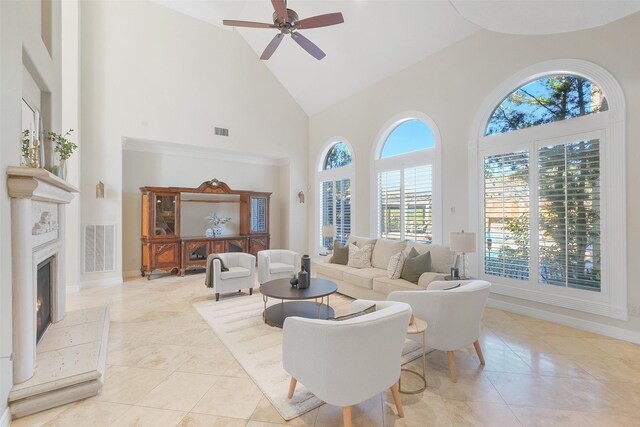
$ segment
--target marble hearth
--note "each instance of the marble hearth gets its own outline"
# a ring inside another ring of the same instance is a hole
[[[13,418],[22,416],[97,394],[101,387],[106,358],[109,318],[106,307],[69,313],[65,309],[66,292],[65,271],[65,207],[79,190],[43,169],[23,167],[8,167],[7,187],[11,198],[13,321],[13,378],[14,386],[8,398]],[[37,265],[51,258],[51,290],[50,301],[51,324],[37,345],[36,341],[37,293]]]

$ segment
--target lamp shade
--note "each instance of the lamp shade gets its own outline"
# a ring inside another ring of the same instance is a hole
[[[329,224],[330,225],[323,225],[322,230],[322,236],[326,238],[331,238],[335,236],[335,228],[333,225]]]
[[[455,252],[471,253],[475,252],[476,248],[476,233],[470,232],[463,232],[451,232],[450,237],[450,249]]]

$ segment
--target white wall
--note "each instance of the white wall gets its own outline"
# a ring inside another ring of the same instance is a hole
[[[602,66],[614,75],[622,87],[627,103],[627,174],[628,285],[629,305],[640,306],[640,287],[635,286],[634,260],[640,259],[640,194],[633,188],[640,180],[640,171],[635,164],[640,155],[640,122],[631,118],[640,116],[640,59],[635,41],[640,38],[640,13],[609,25],[591,30],[550,36],[515,36],[482,31],[458,43],[310,118],[309,179],[313,183],[315,166],[321,151],[329,139],[339,135],[345,137],[354,147],[356,163],[356,213],[354,234],[369,235],[374,229],[370,214],[374,179],[372,165],[377,136],[388,119],[403,111],[418,110],[430,116],[438,126],[442,139],[443,227],[444,243],[448,243],[449,231],[468,229],[469,195],[467,165],[468,142],[471,134],[478,131],[470,128],[481,104],[493,89],[518,70],[549,59],[562,58],[584,59]],[[504,297],[498,297],[509,302],[636,332],[640,332],[640,316],[633,316],[626,322]],[[310,223],[313,224],[317,197],[315,190],[310,200]],[[314,237],[310,228],[308,238],[311,246]]]
[[[307,116],[237,33],[221,29],[147,1],[128,1],[124,2],[93,1],[81,3],[81,101],[83,142],[81,186],[92,189],[102,179],[106,189],[106,199],[97,201],[90,191],[82,196],[82,223],[115,222],[118,228],[117,271],[113,274],[83,275],[83,282],[119,280],[122,272],[123,217],[122,138],[131,138],[194,145],[249,154],[263,153],[275,158],[290,158],[291,166],[290,181],[306,186],[307,134]],[[288,205],[290,219],[288,227],[294,229],[306,229],[306,211],[294,209],[294,197],[290,195]],[[285,245],[300,251],[307,246],[306,238],[287,241]],[[228,138],[214,136],[214,125],[231,129]],[[231,177],[215,174],[220,179],[235,185]],[[182,169],[177,174],[189,175],[189,169]],[[255,187],[260,183],[256,182],[239,187]]]
[[[127,150],[123,151],[123,268],[126,275],[137,275],[140,271],[141,199],[140,186],[162,186],[197,187],[203,182],[216,178],[227,183],[233,190],[249,190],[271,192],[270,219],[271,248],[283,248],[282,225],[279,219],[288,194],[279,187],[280,170],[283,166],[216,159],[214,153],[203,152],[201,157]],[[215,211],[221,215],[227,212],[234,220],[228,228],[228,232],[238,231],[239,204],[215,203],[191,203],[188,207],[183,204],[181,208],[181,236],[202,235],[206,227],[205,214]]]
[[[20,165],[20,143],[22,130],[21,113],[22,94],[24,90],[33,92],[35,83],[41,92],[51,94],[40,98],[41,108],[47,114],[45,125],[47,129],[60,131],[61,114],[60,67],[60,3],[54,2],[50,19],[52,26],[52,46],[51,55],[41,39],[41,12],[39,2],[13,1],[0,1],[0,61],[2,68],[0,75],[0,172],[0,419],[5,412],[8,394],[13,384],[12,364],[9,358],[12,351],[12,273],[10,200],[7,193],[6,167]],[[24,66],[26,66],[32,78],[32,83],[23,78]]]

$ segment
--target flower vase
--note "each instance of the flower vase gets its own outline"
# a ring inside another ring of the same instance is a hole
[[[66,180],[67,174],[66,159],[60,159],[58,165],[54,165],[52,168],[52,173],[64,180]]]
[[[222,226],[220,225],[216,225],[213,227],[213,231],[214,237],[220,237],[222,234]]]

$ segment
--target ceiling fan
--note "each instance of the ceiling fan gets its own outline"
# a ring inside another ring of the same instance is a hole
[[[298,32],[298,30],[305,29],[309,29],[334,25],[345,22],[341,12],[319,15],[299,20],[298,14],[294,11],[287,8],[286,0],[271,0],[273,6],[275,11],[273,14],[273,24],[246,21],[232,20],[223,20],[224,25],[241,27],[264,28],[273,28],[280,31],[267,46],[260,58],[262,60],[268,60],[275,51],[281,42],[285,34],[290,34],[294,41],[315,58],[319,60],[327,56],[321,49],[308,39]]]

